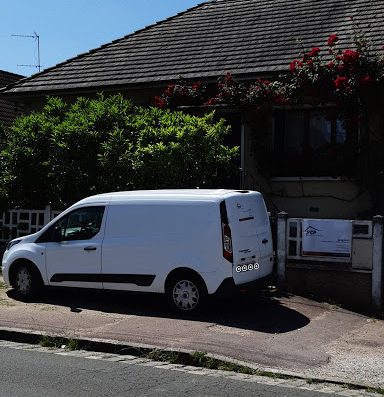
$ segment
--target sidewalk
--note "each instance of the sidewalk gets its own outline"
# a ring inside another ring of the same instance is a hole
[[[219,302],[209,307],[206,314],[193,318],[184,319],[167,310],[163,297],[111,292],[80,290],[49,290],[38,302],[26,303],[15,300],[11,291],[0,287],[0,329],[13,329],[38,332],[72,338],[93,338],[179,350],[203,351],[253,364],[260,369],[293,373],[304,376],[384,388],[384,322],[373,319],[326,304],[319,303],[297,296],[280,297],[244,296],[240,298]]]

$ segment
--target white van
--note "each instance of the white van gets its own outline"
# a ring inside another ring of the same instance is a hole
[[[269,276],[273,268],[271,233],[269,219],[262,195],[256,191],[211,190],[196,189],[192,190],[167,190],[119,192],[102,194],[86,198],[73,205],[35,234],[15,239],[9,242],[3,257],[2,266],[4,281],[13,287],[19,295],[28,298],[43,286],[58,286],[166,293],[173,306],[182,311],[192,311],[201,306],[207,295],[232,287],[242,285]]]

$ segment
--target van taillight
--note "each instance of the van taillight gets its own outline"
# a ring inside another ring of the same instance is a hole
[[[229,226],[230,225],[223,225],[222,229],[223,231],[223,254],[224,258],[233,263],[233,256],[232,245],[231,230]]]

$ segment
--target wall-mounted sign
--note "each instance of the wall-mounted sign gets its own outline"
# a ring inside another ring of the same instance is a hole
[[[302,256],[326,256],[351,258],[352,233],[352,221],[344,220],[333,220],[303,219],[302,226]]]

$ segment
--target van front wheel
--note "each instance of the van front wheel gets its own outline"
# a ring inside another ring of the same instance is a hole
[[[15,289],[18,296],[23,299],[27,299],[36,295],[41,290],[42,284],[41,277],[38,277],[37,272],[32,267],[25,264],[21,264],[16,267],[13,277],[12,284]]]
[[[167,297],[172,306],[178,310],[184,312],[197,312],[202,306],[206,299],[207,294],[205,286],[198,278],[191,275],[192,276],[183,276],[172,278],[167,287]]]

